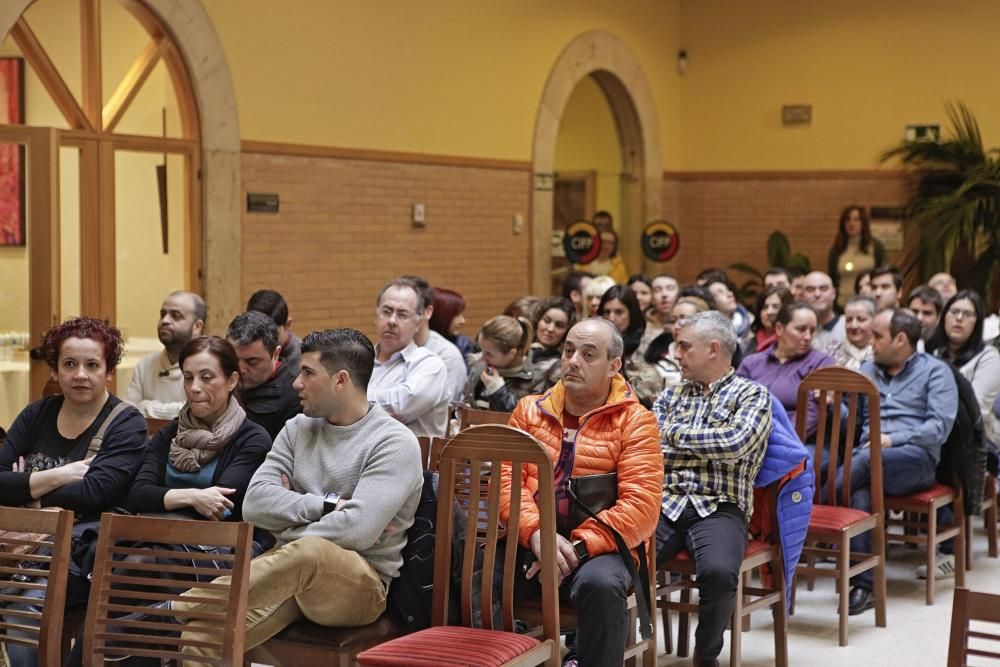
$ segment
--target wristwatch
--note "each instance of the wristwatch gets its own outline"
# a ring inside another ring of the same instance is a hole
[[[575,540],[572,544],[578,560],[580,562],[582,562],[589,558],[589,554],[587,550],[586,545],[583,540]]]
[[[340,499],[340,495],[334,492],[325,494],[324,498],[323,509],[323,516],[324,516],[335,510],[337,504]]]

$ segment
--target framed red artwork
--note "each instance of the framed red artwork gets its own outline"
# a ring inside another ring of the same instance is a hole
[[[0,147],[0,246],[25,246],[25,173],[24,146],[11,143],[2,143]],[[16,57],[0,57],[0,124],[24,124],[24,59]]]

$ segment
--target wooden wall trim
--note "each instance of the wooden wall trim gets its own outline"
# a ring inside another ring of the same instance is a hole
[[[241,152],[248,153],[301,157],[313,157],[337,159],[347,159],[377,162],[392,162],[414,164],[504,170],[530,172],[533,168],[529,161],[506,160],[486,158],[375,150],[261,141],[245,140],[241,142]]]
[[[898,180],[906,177],[906,172],[892,169],[858,169],[856,170],[795,170],[721,171],[673,171],[665,170],[663,174],[664,180],[689,181],[800,180]]]

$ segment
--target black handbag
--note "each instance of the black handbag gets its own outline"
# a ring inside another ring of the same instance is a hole
[[[650,601],[648,597],[649,581],[649,572],[644,543],[639,545],[635,551],[639,564],[637,568],[631,552],[620,533],[597,516],[598,513],[614,506],[618,499],[618,481],[616,472],[612,472],[568,479],[566,486],[571,502],[570,517],[577,527],[588,518],[594,519],[610,532],[615,540],[619,554],[631,577],[633,589],[637,598],[637,603],[640,626],[640,634],[643,639],[649,639],[652,635]]]

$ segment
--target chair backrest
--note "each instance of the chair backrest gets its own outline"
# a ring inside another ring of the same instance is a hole
[[[801,381],[797,394],[796,431],[804,442],[808,402],[817,399],[813,394],[818,394],[819,405],[815,452],[813,458],[816,492],[813,502],[850,507],[850,473],[855,439],[862,428],[861,399],[867,401],[867,408],[871,454],[871,496],[873,513],[881,515],[883,511],[883,483],[881,453],[880,403],[878,390],[868,377],[858,372],[838,367],[824,367],[814,371]],[[843,478],[840,496],[836,492],[837,469],[842,461]],[[847,414],[843,423],[846,427],[846,434],[842,434],[841,407],[846,404]],[[822,471],[824,449],[829,453],[826,474]],[[827,430],[828,413],[832,422]]]
[[[479,409],[468,407],[463,407],[460,411],[460,430],[464,430],[471,426],[496,424],[505,425],[508,423],[512,413]]]
[[[517,567],[517,540],[520,511],[526,489],[521,483],[511,483],[510,498],[510,515],[505,528],[509,539],[503,540],[499,516],[501,496],[501,471],[512,471],[511,479],[520,482],[525,465],[537,470],[541,545],[542,630],[544,638],[557,643],[559,638],[558,601],[555,559],[555,514],[552,464],[544,447],[530,435],[512,427],[497,425],[482,425],[468,428],[446,443],[440,454],[439,468],[441,477],[439,490],[433,601],[433,623],[440,626],[447,623],[452,557],[451,553],[456,501],[465,511],[460,607],[463,625],[471,625],[474,617],[473,599],[478,591],[483,628],[493,629],[493,576],[498,544],[504,545],[504,563],[501,602],[503,630],[512,631],[514,627],[513,585],[515,576],[523,576]],[[474,581],[478,554],[482,565],[480,581]]]
[[[431,436],[418,436],[418,444],[420,448],[422,469],[427,470],[429,469],[429,462],[431,449],[435,438]]]
[[[30,601],[43,609],[39,612],[9,608],[0,611],[0,641],[38,648],[39,665],[61,665],[61,641],[73,521],[73,511],[57,509],[48,510],[0,507],[0,576],[3,580],[3,590],[0,600],[7,604],[25,602],[21,595],[30,591],[44,590],[44,597]],[[26,548],[39,553],[25,554]]]
[[[147,428],[147,437],[151,437],[164,427],[171,423],[172,420],[162,419],[148,417],[146,418]]]
[[[62,394],[61,387],[58,382],[52,379],[48,379],[43,387],[42,394],[43,398],[53,395],[57,395]]]
[[[989,633],[978,629],[974,630],[970,629],[970,621],[1000,624],[1000,595],[976,592],[960,587],[956,587],[954,593],[951,630],[947,663],[948,667],[958,667],[967,664],[967,657],[976,656],[995,659],[1000,659],[1000,634]],[[969,639],[976,639],[976,644],[970,648]]]
[[[252,526],[245,522],[217,522],[128,516],[106,513],[102,516],[85,628],[84,665],[104,665],[105,658],[129,654],[134,656],[168,658],[183,664],[182,647],[206,642],[183,637],[157,635],[157,631],[178,627],[147,620],[121,619],[122,615],[143,614],[168,618],[173,615],[169,610],[149,609],[153,603],[181,599],[178,590],[212,590],[212,597],[185,597],[188,601],[204,603],[209,609],[185,614],[198,621],[198,635],[213,635],[212,646],[217,648],[223,658],[213,664],[242,665]],[[165,546],[191,544],[224,548],[224,553],[207,553],[196,551],[181,554]],[[221,573],[215,564],[218,560],[232,563],[230,584],[207,580]],[[135,546],[136,542],[153,544],[147,547]],[[135,556],[126,565],[120,561]],[[159,557],[170,564],[154,562]],[[197,658],[212,665],[209,659]]]

